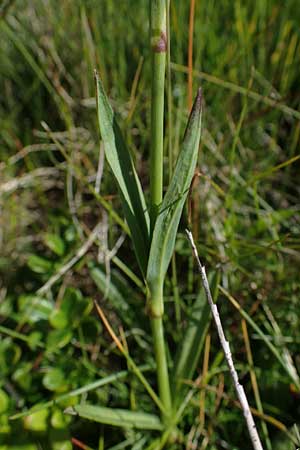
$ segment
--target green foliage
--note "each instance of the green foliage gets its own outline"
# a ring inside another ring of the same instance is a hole
[[[50,274],[48,273],[52,271],[53,266],[52,262],[45,258],[32,254],[28,259],[28,265],[31,270],[37,273],[42,274]]]
[[[39,321],[48,320],[49,316],[53,309],[53,302],[38,296],[34,295],[21,295],[18,299],[18,311],[22,318],[24,323],[28,323],[32,324]]]
[[[199,90],[194,105],[186,130],[184,140],[182,146],[171,181],[160,208],[154,227],[153,236],[151,242],[149,258],[147,269],[147,282],[151,291],[155,291],[157,287],[163,282],[174,250],[176,236],[179,223],[182,212],[188,193],[195,170],[198,154],[201,130],[201,118],[202,114],[201,101],[201,93]]]
[[[162,232],[168,215],[183,203],[188,187],[179,191],[167,187],[180,151],[180,143],[188,115],[186,104],[189,1],[170,1],[171,68],[167,87],[171,97],[165,107],[164,171],[165,203],[154,229],[155,241],[151,246],[148,218],[151,200],[149,179],[151,58],[149,48],[148,9],[143,2],[117,2],[92,0],[75,2],[14,0],[0,6],[0,84],[1,90],[0,125],[0,450],[71,449],[73,436],[92,450],[116,448],[180,450],[184,448],[237,449],[248,448],[248,438],[213,328],[207,331],[208,315],[189,248],[180,223],[172,263],[168,268],[175,243]],[[300,424],[299,385],[299,182],[299,32],[300,10],[297,0],[287,0],[282,8],[277,0],[224,0],[220,9],[215,1],[196,2],[193,53],[193,88],[203,87],[204,105],[199,168],[201,174],[190,193],[191,221],[199,252],[209,274],[220,274],[218,304],[237,368],[252,407],[266,414],[254,416],[266,450],[297,448],[300,442],[293,423]],[[174,395],[177,386],[173,432],[120,427],[116,430],[64,413],[65,408],[107,408],[155,416],[157,421],[158,408],[95,314],[92,301],[97,300],[118,337],[151,387],[156,390],[156,371],[144,279],[148,273],[167,275],[164,287],[164,323],[167,361]],[[96,66],[104,86],[98,83],[100,132],[108,164],[101,162],[93,71]],[[203,373],[203,338],[211,332],[211,348],[206,347],[207,373]],[[148,266],[148,258],[159,255],[164,242],[170,247],[163,260]],[[245,337],[240,328],[242,319],[246,321],[253,361],[249,360]],[[126,234],[130,234],[135,243],[135,255]],[[252,379],[255,374],[260,402]],[[90,234],[97,224],[97,235]],[[165,202],[169,195],[175,202]],[[123,212],[128,226],[121,220]],[[229,300],[229,293],[238,304]]]

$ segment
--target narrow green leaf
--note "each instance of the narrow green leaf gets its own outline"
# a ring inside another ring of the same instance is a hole
[[[158,416],[145,413],[121,409],[110,408],[98,406],[94,406],[85,404],[67,408],[65,412],[72,415],[78,415],[83,418],[109,425],[125,428],[132,428],[154,430],[162,430],[162,425]]]
[[[188,320],[187,326],[184,332],[184,338],[178,352],[176,358],[174,374],[174,382],[175,396],[178,397],[178,394],[182,385],[183,380],[192,380],[200,358],[208,328],[211,321],[210,308],[205,295],[204,289],[202,288],[193,305],[189,312],[187,320]],[[210,273],[208,278],[212,294],[215,302],[218,294],[219,272],[215,272],[216,273]]]
[[[120,274],[113,270],[111,272],[109,279],[108,279],[106,274],[101,265],[95,265],[89,264],[89,272],[100,292],[104,293],[111,306],[117,311],[123,322],[130,326],[138,321],[141,324],[144,319],[144,312],[142,307],[141,309],[141,300],[129,286]]]
[[[109,300],[111,305],[118,311],[124,315],[128,313],[129,306],[127,302],[122,294],[111,278],[107,279],[107,276],[101,266],[90,266],[89,271],[92,278],[98,288],[101,292],[106,294],[107,299]]]
[[[97,105],[99,126],[105,149],[106,158],[114,175],[119,187],[125,216],[130,230],[135,251],[139,265],[144,276],[146,271],[149,249],[149,217],[143,193],[130,153],[125,144],[119,127],[116,121],[114,114],[104,90],[102,83],[97,73],[95,71],[97,94]]]
[[[174,248],[176,235],[183,208],[195,170],[197,160],[201,129],[202,95],[199,89],[187,126],[182,146],[175,168],[173,176],[161,206],[154,228],[151,244],[146,278],[151,292],[155,289],[157,285],[161,285],[166,273]]]
[[[283,356],[279,351],[277,347],[269,340],[265,333],[256,323],[250,316],[240,305],[234,297],[223,287],[219,286],[220,291],[224,294],[226,298],[230,301],[240,314],[246,321],[256,332],[259,336],[276,358],[297,388],[300,392],[300,384],[298,374],[294,372],[286,362]]]

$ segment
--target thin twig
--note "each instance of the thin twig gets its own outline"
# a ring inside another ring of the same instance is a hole
[[[45,143],[47,144],[34,144],[24,147],[17,153],[13,155],[5,162],[4,161],[0,162],[0,170],[4,169],[8,166],[16,164],[18,162],[29,154],[33,152],[49,151],[53,152],[57,150],[57,148],[56,144],[51,144]]]
[[[60,170],[64,166],[59,166],[58,168],[52,167],[42,167],[35,169],[28,173],[24,175],[10,180],[0,185],[0,196],[4,194],[10,194],[18,189],[25,188],[33,186],[39,182],[46,190],[54,185],[53,184],[57,185],[57,179],[60,175]]]
[[[245,418],[253,448],[256,450],[263,450],[263,449],[255,424],[248,402],[243,386],[239,382],[237,373],[233,361],[229,343],[226,339],[217,307],[212,298],[209,285],[206,274],[205,267],[202,265],[198,255],[197,249],[194,242],[192,234],[189,230],[186,230],[187,235],[191,245],[195,258],[197,262],[207,300],[210,306],[221,344],[226,359],[236,392],[242,408],[243,414]]]

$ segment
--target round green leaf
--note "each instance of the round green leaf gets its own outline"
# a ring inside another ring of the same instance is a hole
[[[21,295],[18,300],[19,312],[23,314],[22,321],[32,324],[42,320],[48,320],[48,318],[53,309],[53,303],[47,299],[34,295]]]
[[[10,402],[9,397],[5,391],[1,389],[0,390],[0,414],[2,414],[6,412],[8,410]]]
[[[81,323],[82,331],[84,339],[87,342],[91,342],[91,343],[95,342],[102,330],[102,327],[101,322],[93,317],[85,317]]]
[[[39,432],[46,432],[48,428],[48,425],[47,420],[49,411],[47,410],[43,410],[36,412],[24,418],[24,428],[28,430]]]
[[[67,387],[66,378],[66,377],[63,371],[58,368],[52,368],[47,372],[43,378],[43,384],[45,388],[51,391],[56,391],[54,392],[65,390],[63,389]]]
[[[76,236],[76,231],[74,227],[75,226],[69,226],[66,230],[64,234],[64,237],[67,242],[73,242],[76,240],[77,234]]]
[[[36,273],[45,274],[51,272],[53,266],[52,262],[45,258],[41,257],[37,255],[31,255],[28,259],[27,263],[29,267],[32,271]]]
[[[22,352],[20,347],[14,343],[12,341],[10,338],[7,338],[0,341],[0,361],[1,375],[4,375],[9,373],[13,370],[14,366],[19,360],[21,356]]]
[[[51,449],[54,450],[72,450],[73,448],[70,438],[67,432],[63,433],[62,434],[62,430],[51,430],[50,437],[51,442],[52,446]]]
[[[31,349],[34,350],[38,347],[38,345],[41,341],[43,336],[41,332],[37,331],[33,331],[33,332],[29,334],[29,339],[28,343]]]
[[[64,429],[68,425],[70,421],[70,417],[64,414],[62,410],[57,408],[58,409],[54,409],[54,410],[51,417],[51,424],[53,428],[58,429]]]
[[[68,325],[76,328],[81,321],[83,317],[87,315],[91,310],[93,306],[91,299],[82,296],[82,293],[78,289],[72,288],[67,288],[66,290],[60,306],[61,315],[58,321],[58,327],[54,317],[54,323],[56,326],[56,328],[62,328],[62,322],[65,321],[64,326]]]
[[[28,362],[28,363],[21,364],[14,373],[12,377],[12,378],[18,385],[20,387],[25,391],[27,391],[30,389],[32,381],[32,374],[31,372],[32,368],[32,364]]]
[[[54,330],[52,331],[48,334],[46,346],[48,351],[54,351],[54,350],[62,348],[67,345],[70,341],[72,337],[72,333],[71,330],[67,329],[57,329],[59,330]]]
[[[56,310],[53,310],[50,316],[49,321],[52,326],[53,327],[57,329],[63,329],[68,326],[69,320],[67,315],[63,310],[59,309],[54,309]]]
[[[59,235],[47,233],[44,237],[44,241],[48,248],[52,251],[57,255],[62,257],[65,251],[65,246],[64,242]]]

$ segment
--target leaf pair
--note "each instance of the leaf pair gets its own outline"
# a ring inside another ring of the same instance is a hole
[[[150,292],[155,290],[156,286],[160,285],[163,283],[174,249],[177,231],[181,215],[195,170],[197,161],[201,130],[202,102],[202,94],[199,88],[188,122],[181,150],[177,160],[174,172],[169,186],[165,195],[155,223],[151,244],[146,278]]]
[[[154,304],[154,293],[157,288],[162,289],[167,270],[174,248],[178,226],[184,205],[196,167],[201,129],[201,90],[199,90],[189,119],[183,142],[182,148],[177,161],[172,179],[159,210],[154,226],[152,237],[150,235],[149,216],[142,188],[133,163],[130,153],[126,147],[114,114],[97,73],[95,73],[97,93],[97,106],[99,126],[105,149],[106,158],[117,182],[119,188],[125,216],[129,227],[138,263],[149,288],[150,300]],[[85,405],[78,405],[68,410],[69,413],[107,424],[129,428],[153,429],[162,430],[162,425],[158,417],[140,412]],[[103,287],[104,280],[102,274],[94,271],[94,278]],[[163,314],[163,300],[161,295],[158,299],[158,310]],[[124,304],[120,299],[116,292],[109,292],[124,308]],[[181,367],[176,375],[180,378],[184,371]]]
[[[195,301],[188,313],[187,320],[187,325],[184,333],[184,337],[176,355],[175,361],[173,385],[173,392],[176,404],[179,404],[182,399],[182,395],[186,386],[184,383],[185,380],[192,380],[195,374],[203,347],[206,335],[211,321],[210,308],[206,298],[204,289],[202,287]],[[218,297],[218,286],[220,279],[220,273],[212,271],[208,278],[214,301],[216,302]]]
[[[104,144],[106,157],[111,169],[118,184],[122,201],[124,212],[130,231],[138,263],[151,291],[157,283],[163,282],[174,248],[177,230],[182,211],[196,166],[201,129],[201,91],[199,90],[189,119],[181,151],[178,158],[172,179],[161,206],[154,228],[152,238],[150,243],[149,216],[143,192],[130,153],[126,147],[119,127],[116,121],[114,113],[110,105],[97,72],[95,72],[97,93],[97,104],[99,127]]]

